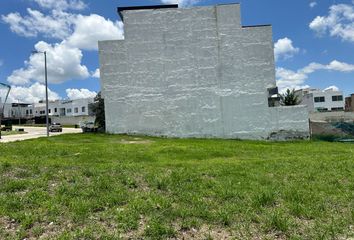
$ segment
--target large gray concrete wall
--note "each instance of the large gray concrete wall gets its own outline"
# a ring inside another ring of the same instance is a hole
[[[309,129],[307,112],[300,108],[293,109],[291,113],[302,121],[289,121],[286,117],[274,118],[275,110],[268,107],[268,88],[275,87],[275,69],[271,26],[249,27],[241,27],[240,4],[233,5],[221,5],[214,7],[197,7],[189,9],[167,9],[128,11],[123,12],[125,28],[125,40],[99,42],[99,47],[102,93],[105,100],[106,123],[107,131],[111,133],[130,133],[176,137],[205,137],[265,139],[278,130],[295,130],[307,134]],[[285,118],[284,125],[278,122]]]

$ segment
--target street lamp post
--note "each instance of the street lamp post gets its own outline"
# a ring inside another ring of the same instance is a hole
[[[48,93],[48,86],[47,69],[47,53],[46,51],[42,52],[38,51],[34,51],[31,53],[35,54],[39,53],[43,53],[44,55],[45,74],[45,86],[46,104],[46,127],[47,137],[49,137],[49,112]]]

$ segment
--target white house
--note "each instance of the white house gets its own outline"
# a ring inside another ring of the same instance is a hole
[[[61,100],[53,101],[49,102],[49,105],[48,110],[49,116],[56,116],[60,117],[64,116],[69,117],[82,116],[86,116],[91,115],[90,109],[89,105],[93,103],[94,102],[94,98],[85,98],[87,99],[67,100]],[[45,116],[46,114],[46,106],[45,102],[41,102],[39,103],[35,103],[34,106],[35,116]]]
[[[343,96],[343,92],[335,88],[329,88],[324,90],[314,89],[306,88],[308,89],[302,89],[297,91],[297,93],[300,97],[302,104],[307,106],[309,112],[315,112],[336,111],[344,111],[345,107],[345,100]]]

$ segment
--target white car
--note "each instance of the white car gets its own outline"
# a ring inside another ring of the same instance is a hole
[[[49,127],[49,131],[52,132],[62,132],[62,125],[59,123],[52,123]]]

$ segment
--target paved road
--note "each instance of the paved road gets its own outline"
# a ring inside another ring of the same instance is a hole
[[[2,139],[0,139],[0,143],[19,141],[37,138],[46,136],[46,128],[44,127],[25,127],[17,126],[13,128],[14,130],[18,128],[24,128],[24,131],[28,133],[26,134],[20,134],[16,135],[2,136]],[[50,136],[61,135],[59,134],[75,133],[79,133],[83,131],[81,129],[69,128],[63,128],[63,132],[58,132],[50,133]]]

